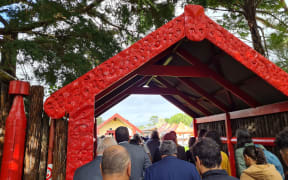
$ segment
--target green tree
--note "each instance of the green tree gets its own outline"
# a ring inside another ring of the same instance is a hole
[[[219,0],[221,1],[213,0],[192,0],[188,3],[199,4],[205,7],[206,9],[213,10],[214,13],[221,14],[221,18],[217,18],[218,24],[219,23],[227,29],[234,34],[236,34],[243,39],[249,42],[250,41],[254,48],[256,50],[263,55],[278,61],[280,62],[278,64],[283,66],[283,60],[285,66],[287,63],[287,48],[288,20],[287,16],[288,14],[288,9],[287,5],[284,0]],[[252,42],[247,39],[250,34]]]
[[[15,76],[16,68],[16,63],[21,64],[30,64],[38,80],[42,80],[51,86],[58,84],[65,85],[120,51],[124,47],[134,42],[145,35],[147,31],[159,27],[174,17],[174,1],[170,0],[163,1],[149,0],[71,0],[67,1],[61,0],[0,0],[0,43],[1,59],[0,64],[2,69]]]
[[[190,126],[193,121],[193,117],[192,119],[191,117],[187,115],[182,113],[177,113],[179,114],[174,115],[170,118],[168,119],[166,118],[165,120],[167,123],[172,124],[174,123],[179,124],[181,122],[186,125],[189,126]]]
[[[153,125],[157,124],[159,120],[158,116],[154,116],[156,115],[152,116],[151,116],[149,121],[150,123],[149,124]]]

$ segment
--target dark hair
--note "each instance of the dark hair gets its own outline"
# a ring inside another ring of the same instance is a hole
[[[263,150],[260,148],[254,146],[254,145],[252,146],[248,146],[244,149],[243,154],[243,156],[246,155],[250,157],[251,158],[256,161],[256,164],[267,164],[267,163]]]
[[[174,141],[175,144],[177,144],[176,138],[177,140],[177,138],[174,133],[168,132],[170,133],[168,133],[164,135],[163,140],[170,140]]]
[[[141,144],[142,140],[139,134],[134,134],[133,138],[134,139],[130,140],[130,144],[134,144],[139,145]]]
[[[118,127],[115,131],[115,137],[117,142],[119,143],[124,141],[128,141],[129,139],[129,132],[127,127],[122,126]]]
[[[278,147],[279,148],[281,149],[288,148],[288,127],[287,127],[281,131],[276,137],[275,143]]]
[[[239,128],[241,129],[237,129],[236,133],[237,141],[237,148],[239,148],[244,147],[246,143],[252,143],[252,141],[253,143],[252,138],[248,130],[243,128]]]
[[[221,139],[219,133],[217,131],[211,130],[213,131],[208,131],[205,136],[206,137],[208,137],[212,139],[220,146],[221,146],[222,142],[221,144]]]
[[[200,129],[198,135],[199,138],[205,137],[203,136],[206,134],[207,130],[205,129]]]
[[[151,134],[151,139],[157,140],[161,139],[159,137],[159,135],[158,131],[153,131]]]
[[[221,155],[220,148],[218,144],[213,140],[210,138],[203,138],[193,146],[193,151],[192,149],[193,155],[196,161],[196,157],[197,155],[204,167],[205,166],[207,168],[212,168],[221,166],[220,165],[222,160]]]
[[[194,137],[190,137],[188,143],[188,147],[192,147],[196,141],[196,138]]]

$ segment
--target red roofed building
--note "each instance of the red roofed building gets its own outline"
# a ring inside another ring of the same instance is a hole
[[[121,116],[117,113],[115,114],[107,120],[100,124],[97,129],[97,136],[107,135],[111,135],[113,136],[115,135],[115,131],[119,126],[123,126],[128,128],[129,134],[131,136],[132,136],[136,133],[141,133],[143,132],[130,122]]]

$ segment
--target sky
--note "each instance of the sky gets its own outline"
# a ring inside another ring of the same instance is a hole
[[[169,118],[174,115],[178,113],[183,113],[181,110],[169,102],[165,99],[158,95],[131,95],[125,99],[107,111],[101,115],[99,116],[106,120],[108,119],[116,113],[120,114],[123,117],[128,120],[132,123],[137,126],[142,125],[149,123],[150,117],[155,115],[159,117],[160,118]]]

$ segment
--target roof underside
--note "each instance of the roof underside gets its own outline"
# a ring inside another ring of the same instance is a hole
[[[157,94],[161,95],[167,100],[194,118],[238,110],[285,101],[287,101],[287,96],[275,88],[216,46],[211,43],[206,39],[200,42],[194,42],[184,38],[156,57],[149,62],[121,80],[115,83],[111,90],[99,96],[95,96],[95,116],[98,116],[127,97],[131,94]]]

